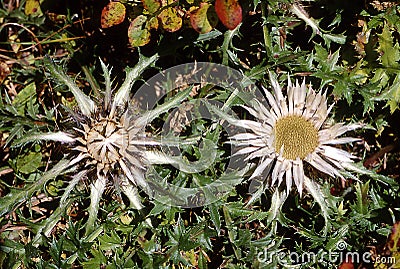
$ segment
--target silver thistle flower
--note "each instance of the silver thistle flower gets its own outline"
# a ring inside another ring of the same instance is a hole
[[[297,80],[294,86],[288,78],[287,99],[283,96],[281,87],[271,74],[271,79],[274,95],[264,88],[265,94],[271,107],[269,109],[257,100],[254,100],[253,107],[245,107],[247,111],[259,120],[255,121],[240,120],[235,123],[252,131],[250,133],[242,134],[231,137],[236,143],[246,147],[238,153],[244,152],[249,153],[248,160],[260,157],[259,165],[252,174],[251,178],[259,177],[275,160],[271,176],[272,180],[271,185],[280,187],[285,180],[287,192],[291,189],[293,181],[300,195],[302,194],[304,182],[308,177],[304,173],[303,165],[304,161],[310,164],[316,169],[333,177],[342,177],[340,171],[345,169],[347,163],[352,163],[355,157],[346,151],[335,147],[334,145],[350,143],[360,140],[358,138],[346,137],[338,137],[345,133],[360,128],[361,124],[347,124],[339,123],[329,126],[324,124],[333,106],[328,107],[325,93],[316,93],[311,87],[307,90],[304,80],[300,86]]]
[[[138,193],[137,186],[147,191],[150,187],[145,178],[146,169],[152,164],[165,163],[168,159],[163,152],[157,151],[154,147],[161,145],[160,139],[147,134],[145,129],[148,124],[158,116],[183,101],[189,95],[190,90],[183,91],[167,102],[153,109],[140,113],[133,110],[128,102],[131,87],[143,70],[155,62],[158,55],[149,58],[141,57],[138,64],[134,68],[128,69],[125,81],[113,96],[110,75],[110,71],[102,61],[101,64],[105,81],[105,89],[102,103],[97,103],[82,92],[74,82],[58,67],[53,64],[49,58],[45,60],[46,65],[56,80],[67,86],[73,94],[78,105],[78,110],[71,113],[75,125],[72,129],[55,132],[30,134],[15,143],[22,144],[29,142],[48,140],[61,142],[65,144],[68,151],[67,157],[54,166],[54,168],[45,173],[42,179],[26,191],[28,196],[45,185],[47,181],[60,174],[72,171],[76,171],[64,193],[61,199],[62,208],[66,208],[69,194],[82,178],[88,177],[92,179],[90,186],[90,198],[91,202],[88,211],[89,216],[86,225],[86,235],[93,230],[99,208],[100,199],[108,183],[113,183],[117,190],[121,190],[129,199],[132,207],[138,209],[142,207]],[[3,211],[26,198],[13,196],[8,205],[4,205]],[[44,228],[48,234],[56,222],[50,219]]]
[[[271,180],[266,182],[272,187],[277,187],[277,191],[274,195],[275,199],[271,207],[272,215],[276,215],[286,198],[293,185],[297,186],[297,190],[301,197],[304,186],[320,205],[326,221],[328,217],[328,208],[317,183],[312,181],[305,173],[302,163],[306,162],[316,169],[330,176],[342,178],[342,172],[350,167],[355,157],[346,151],[334,146],[358,141],[360,139],[349,137],[339,137],[345,133],[360,128],[361,124],[348,124],[338,123],[331,125],[325,124],[333,105],[328,108],[326,93],[315,92],[310,86],[307,90],[304,80],[301,86],[297,80],[294,86],[288,78],[287,97],[283,95],[282,90],[274,76],[270,74],[273,91],[273,95],[267,89],[263,89],[270,107],[255,99],[251,102],[251,106],[243,106],[257,120],[238,120],[214,110],[234,125],[248,130],[248,132],[240,133],[230,137],[232,143],[242,148],[234,154],[239,155],[247,154],[246,160],[259,159],[259,162],[249,179],[262,179],[270,175]],[[282,187],[287,189],[282,191]]]
[[[303,165],[304,161],[310,164],[316,169],[333,177],[342,177],[340,171],[353,162],[354,156],[346,151],[335,147],[334,145],[350,143],[360,140],[358,138],[346,137],[338,137],[345,133],[360,128],[361,124],[349,124],[337,123],[331,126],[324,125],[333,105],[328,108],[327,103],[326,93],[317,93],[310,87],[307,92],[305,81],[300,86],[297,80],[295,86],[288,79],[287,100],[283,95],[282,90],[277,81],[271,76],[274,95],[264,88],[265,94],[271,107],[269,109],[257,100],[253,101],[253,107],[244,107],[248,112],[258,119],[258,121],[239,120],[235,124],[251,130],[251,133],[239,134],[231,138],[239,145],[245,147],[239,153],[249,153],[248,159],[260,158],[260,162],[250,178],[260,177],[266,169],[276,161],[271,174],[272,180],[271,185],[279,187],[285,181],[288,194],[293,182],[301,196],[304,182],[308,178],[304,173]]]

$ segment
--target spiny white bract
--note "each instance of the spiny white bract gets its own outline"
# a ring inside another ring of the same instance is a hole
[[[304,171],[303,165],[304,161],[320,171],[333,177],[342,177],[340,171],[345,169],[348,163],[352,163],[354,156],[346,151],[333,146],[354,142],[360,139],[349,137],[338,137],[347,132],[359,128],[361,124],[348,124],[338,123],[328,126],[325,122],[333,106],[328,107],[326,93],[316,92],[309,86],[308,91],[304,82],[300,85],[297,80],[294,86],[288,78],[287,97],[283,95],[282,90],[275,78],[271,74],[271,80],[274,94],[264,89],[270,108],[263,104],[257,99],[253,100],[251,107],[245,106],[245,109],[257,120],[238,120],[231,123],[247,129],[249,132],[237,134],[231,138],[233,143],[242,147],[236,154],[248,154],[247,160],[259,158],[259,162],[250,179],[266,176],[264,172],[272,169],[270,185],[280,187],[286,185],[286,194],[288,194],[294,182],[300,195],[302,194],[305,180],[309,180]]]
[[[118,191],[122,191],[129,199],[132,206],[138,209],[142,207],[138,193],[137,186],[143,189],[150,189],[145,177],[146,170],[150,164],[163,163],[170,159],[155,148],[160,145],[158,138],[146,133],[145,128],[152,120],[172,107],[180,103],[189,93],[184,92],[176,96],[156,109],[139,113],[139,111],[134,112],[128,100],[132,85],[144,69],[153,63],[159,57],[155,56],[148,58],[141,57],[138,64],[127,72],[126,79],[118,90],[113,95],[109,69],[101,62],[105,84],[105,90],[102,96],[92,99],[82,92],[74,82],[59,68],[46,58],[46,65],[55,79],[68,87],[73,94],[78,105],[78,110],[71,113],[74,125],[72,129],[64,130],[61,125],[61,131],[52,133],[38,134],[29,140],[51,140],[65,143],[69,161],[65,167],[78,172],[73,178],[90,178],[90,193],[91,203],[88,210],[89,218],[86,224],[86,233],[90,232],[93,228],[99,207],[100,199],[108,183],[112,183]],[[99,104],[94,100],[104,100]]]

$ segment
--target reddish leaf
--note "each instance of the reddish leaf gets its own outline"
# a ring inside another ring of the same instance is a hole
[[[124,5],[122,3],[118,2],[110,2],[108,5],[103,8],[101,16],[101,27],[104,28],[108,28],[121,23],[124,21],[125,17],[126,10]]]
[[[190,15],[190,21],[193,28],[198,32],[202,34],[209,32],[216,26],[218,22],[218,18],[215,12],[215,10],[213,6],[207,3],[201,3],[199,8],[193,11]]]
[[[242,20],[242,9],[238,1],[239,0],[216,0],[215,5],[215,9],[218,16],[221,21],[227,28],[231,30],[237,27],[240,23]]]
[[[9,74],[11,74],[11,68],[10,70],[11,64],[8,64],[4,62],[0,61],[0,84],[6,79]]]
[[[388,241],[387,244],[391,252],[396,252],[400,250],[400,221],[399,221],[395,223],[392,229],[392,232]]]
[[[338,269],[354,269],[354,265],[351,258],[350,260],[349,258],[349,260],[342,262],[340,266],[339,265]]]

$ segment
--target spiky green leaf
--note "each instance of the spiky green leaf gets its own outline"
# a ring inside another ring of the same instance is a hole
[[[126,72],[126,76],[125,80],[121,86],[118,90],[115,95],[113,104],[112,111],[115,111],[116,107],[123,105],[128,101],[129,97],[130,91],[134,83],[139,77],[142,73],[145,70],[155,63],[159,57],[158,54],[156,54],[150,57],[147,57],[140,55],[139,61],[134,68],[128,68]]]
[[[64,71],[59,67],[55,65],[49,57],[45,57],[44,60],[45,65],[53,76],[57,80],[62,84],[67,86],[74,96],[82,113],[85,115],[89,115],[96,110],[96,105],[87,95],[83,93],[70,77],[66,75]]]

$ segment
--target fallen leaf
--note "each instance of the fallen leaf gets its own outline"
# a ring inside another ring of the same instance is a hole
[[[0,61],[0,84],[3,83],[3,82],[6,78],[11,72],[11,70],[9,66],[4,62]]]

